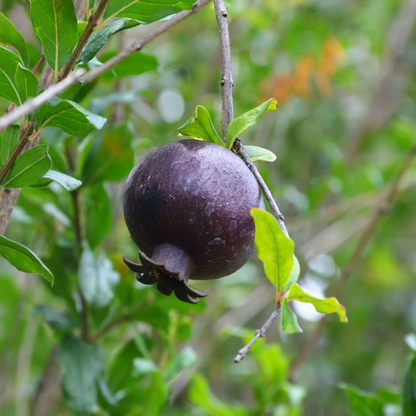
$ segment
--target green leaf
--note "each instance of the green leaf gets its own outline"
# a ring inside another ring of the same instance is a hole
[[[98,411],[97,398],[97,382],[104,369],[104,360],[103,355],[100,349],[97,345],[85,342],[68,334],[61,342],[58,352],[58,362],[61,368],[63,375],[62,385],[66,402],[73,411],[79,414],[94,414]]]
[[[143,23],[149,23],[160,20],[166,17],[187,9],[191,9],[191,8],[195,0],[184,0],[180,1],[174,0],[148,0],[144,2],[141,0],[113,0],[108,5],[104,15],[104,19],[108,20],[114,17],[120,17],[131,18]]]
[[[93,249],[99,245],[111,231],[112,223],[111,204],[103,183],[99,183],[91,187],[88,187],[84,197],[85,232],[87,241]]]
[[[93,148],[85,161],[82,177],[84,183],[97,183],[105,180],[112,181],[118,181],[124,179],[129,173],[134,165],[134,153],[131,147],[132,135],[127,125],[124,124],[98,134],[95,140]]]
[[[75,328],[77,325],[68,314],[58,311],[46,305],[36,305],[33,309],[33,315],[40,315],[51,328],[52,329],[59,332],[66,332],[70,331]]]
[[[19,270],[28,273],[33,273],[38,274],[44,278],[53,285],[54,277],[50,270],[45,265],[37,256],[37,255],[28,248],[21,244],[0,235],[0,254],[5,258],[15,267]]]
[[[255,208],[250,211],[255,223],[255,243],[259,259],[263,262],[266,276],[269,280],[277,289],[278,295],[286,287],[294,264],[294,242],[283,233],[275,217],[271,214],[261,209]]]
[[[416,353],[416,334],[412,333],[410,333],[405,336],[405,341],[407,345],[410,349]]]
[[[0,46],[0,97],[3,97],[10,101],[14,102],[15,104],[20,105],[23,103],[20,97],[17,86],[15,81],[16,77],[16,72],[18,68],[19,64],[22,64],[20,57],[13,52],[5,48]]]
[[[18,51],[24,62],[27,66],[29,63],[29,58],[27,49],[25,41],[23,35],[19,32],[8,18],[2,13],[0,13],[0,42],[11,45]]]
[[[73,1],[41,0],[31,0],[31,5],[30,9],[32,22],[36,34],[42,44],[46,62],[55,73],[56,76],[61,68],[69,59],[78,42],[77,27],[77,20]]]
[[[2,166],[6,161],[17,144],[20,132],[20,126],[16,125],[10,125],[4,131],[0,132],[0,159]]]
[[[244,146],[245,149],[250,158],[253,163],[256,162],[260,161],[273,162],[276,160],[276,156],[274,153],[267,149],[261,147],[255,146]]]
[[[16,71],[15,80],[16,86],[20,97],[20,101],[23,103],[31,97],[35,97],[37,94],[38,85],[38,81],[35,75],[29,70],[25,68],[19,63]]]
[[[290,286],[297,282],[300,274],[300,265],[298,260],[296,256],[294,254],[293,259],[293,267],[292,269],[287,283],[283,289],[286,291],[288,290]]]
[[[348,321],[345,308],[338,301],[335,297],[320,299],[302,289],[296,282],[290,287],[287,299],[288,302],[294,300],[305,303],[309,303],[313,305],[317,312],[327,314],[333,313],[337,313],[341,322],[347,323]]]
[[[173,379],[177,377],[182,370],[193,367],[197,361],[197,355],[194,349],[188,346],[184,348],[181,352],[173,357],[171,361],[168,365],[163,375],[163,381],[166,383],[170,383]]]
[[[95,57],[96,55],[106,43],[111,36],[123,30],[139,25],[139,22],[131,19],[121,19],[110,22],[101,29],[93,33],[89,39],[82,52],[78,60],[77,64],[85,64]]]
[[[287,334],[302,333],[303,331],[298,323],[297,316],[287,303],[287,299],[282,299],[282,309],[281,316],[282,328],[283,332]]]
[[[349,385],[345,383],[341,383],[340,388],[344,390],[348,397],[350,405],[351,411],[352,416],[383,416],[383,405],[381,400],[375,395],[364,391],[353,386]]]
[[[85,109],[78,104],[68,100],[62,100],[58,98],[53,99],[38,109],[37,116],[37,130],[40,130],[46,127],[55,127],[60,129],[66,133],[77,137],[81,137],[86,135],[95,129],[101,129],[106,122],[106,119]]]
[[[216,131],[211,119],[210,115],[208,111],[204,106],[198,105],[195,110],[192,117],[183,125],[178,129],[181,134],[185,136],[201,139],[205,141],[215,143],[224,147],[224,143]]]
[[[259,106],[247,112],[236,118],[229,124],[227,134],[227,148],[231,149],[237,136],[257,123],[260,117],[265,111],[269,110],[273,111],[277,109],[277,102],[273,97]]]
[[[14,188],[20,188],[34,184],[46,174],[52,165],[51,159],[48,153],[48,145],[40,145],[24,153],[16,160],[4,181],[2,185],[3,187]]]
[[[416,407],[416,353],[413,353],[408,365],[405,373],[405,377],[403,383],[402,404],[403,416],[414,416]]]
[[[68,191],[72,191],[78,188],[82,185],[82,182],[70,176],[60,172],[53,170],[49,170],[44,176],[44,178],[49,179],[58,183],[62,186]]]
[[[88,245],[85,242],[83,252],[81,258],[78,274],[79,282],[84,295],[89,304],[97,308],[101,308],[106,306],[110,303],[114,296],[114,288],[119,282],[119,275],[113,268],[111,261],[103,255],[96,258]]]
[[[140,376],[148,374],[155,372],[158,372],[158,369],[154,362],[151,360],[143,358],[135,358],[133,362],[133,375],[136,376]]]
[[[136,76],[144,73],[157,70],[157,59],[153,56],[141,52],[137,52],[126,59],[117,64],[111,71],[108,71],[103,74],[103,78],[107,80],[114,80],[118,79],[132,76]],[[104,63],[116,56],[118,52],[114,51],[109,51],[100,57],[100,61]]]

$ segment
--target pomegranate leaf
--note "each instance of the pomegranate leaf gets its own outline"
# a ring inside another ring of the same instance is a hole
[[[276,156],[274,153],[267,149],[261,147],[255,146],[244,146],[245,149],[250,158],[253,163],[256,162],[260,161],[273,162],[276,160]]]
[[[282,310],[281,315],[282,329],[284,333],[289,334],[299,333],[303,332],[302,328],[299,326],[296,314],[294,312],[287,303],[287,299],[282,299]]]
[[[210,115],[208,111],[204,106],[198,105],[195,110],[192,117],[183,125],[178,129],[181,134],[189,137],[201,139],[205,141],[214,143],[219,145],[224,146],[224,143],[216,131],[211,119]]]
[[[277,293],[280,294],[287,284],[289,280],[294,263],[294,242],[283,233],[275,217],[266,211],[254,207],[251,211],[255,224],[255,243],[259,259],[263,262],[265,273],[268,279],[277,289]]]
[[[28,273],[33,273],[38,274],[44,278],[53,285],[54,277],[52,273],[48,268],[38,257],[33,251],[19,243],[0,235],[0,254],[11,264],[19,270]]]
[[[17,145],[20,131],[20,127],[17,125],[9,125],[7,129],[0,133],[0,163],[3,165],[15,147]]]
[[[296,283],[290,287],[287,299],[288,302],[295,300],[305,303],[309,303],[313,305],[317,312],[327,314],[333,313],[337,313],[341,322],[345,323],[348,322],[345,307],[340,304],[338,300],[334,297],[321,299],[314,296],[306,291]]]
[[[28,65],[29,61],[28,53],[25,41],[22,35],[15,27],[11,21],[2,13],[0,13],[0,42],[12,45],[19,53],[26,65]]]
[[[244,131],[248,129],[257,123],[260,117],[265,111],[270,110],[277,110],[277,102],[273,97],[259,106],[247,112],[236,118],[230,123],[228,127],[227,138],[227,148],[231,149],[233,145],[236,138]]]

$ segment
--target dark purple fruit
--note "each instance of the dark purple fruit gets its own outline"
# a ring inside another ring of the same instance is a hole
[[[161,147],[148,155],[137,164],[128,177],[123,201],[125,219],[132,238],[139,248],[140,265],[125,258],[126,264],[137,273],[136,279],[145,284],[156,284],[161,293],[169,295],[173,292],[182,301],[195,303],[207,294],[191,289],[187,284],[189,279],[208,280],[227,276],[242,267],[250,257],[254,249],[254,223],[250,213],[251,208],[263,205],[260,189],[255,179],[242,160],[229,150],[216,144],[193,140],[180,140]]]

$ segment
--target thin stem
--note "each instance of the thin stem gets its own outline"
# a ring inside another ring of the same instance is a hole
[[[223,0],[214,0],[216,15],[220,38],[221,60],[222,61],[221,68],[221,79],[220,84],[222,87],[222,130],[224,142],[227,143],[227,132],[228,126],[234,117],[233,98],[233,88],[234,84],[232,76],[231,63],[231,49],[229,35],[228,22],[227,18],[228,14]]]
[[[75,65],[85,46],[93,32],[94,28],[97,24],[101,16],[104,12],[109,0],[102,0],[99,5],[94,15],[90,16],[87,26],[84,31],[75,49],[67,63],[61,70],[59,75],[59,79],[63,79],[67,77],[72,69]]]
[[[401,184],[406,174],[413,164],[416,157],[416,142],[415,142],[397,172],[393,181],[389,187],[385,197],[376,208],[370,221],[364,230],[348,262],[343,268],[341,272],[341,276],[333,291],[332,296],[339,297],[343,290],[348,279],[361,259],[368,243],[373,236],[381,219],[388,213],[389,209],[394,202],[400,190]],[[320,338],[328,321],[328,317],[324,316],[319,322],[311,336],[304,342],[290,368],[289,373],[289,379],[293,380],[298,370],[313,350]]]
[[[43,54],[35,65],[32,70],[32,73],[36,74],[40,67],[44,62],[45,61],[45,57]]]
[[[251,348],[259,339],[264,337],[268,329],[274,320],[280,315],[281,311],[281,305],[279,304],[261,328],[257,330],[254,336],[251,341],[238,351],[238,353],[234,359],[234,363],[240,363],[245,357]]]

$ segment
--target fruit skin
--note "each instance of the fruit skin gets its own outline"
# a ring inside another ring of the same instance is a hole
[[[185,283],[186,289],[188,279],[207,280],[219,278],[233,273],[245,264],[254,251],[254,223],[250,213],[250,208],[263,206],[261,192],[255,179],[242,160],[229,150],[216,144],[193,140],[180,140],[164,146],[152,152],[139,162],[130,174],[126,182],[123,205],[126,223],[132,238],[142,252],[141,258],[147,271],[154,266],[152,277],[157,269],[161,273],[155,278],[141,275],[146,273],[143,268],[126,259],[126,264],[139,274],[138,279],[148,284],[157,283],[159,290],[166,294],[176,291],[173,283],[167,288],[162,288],[161,277]]]

